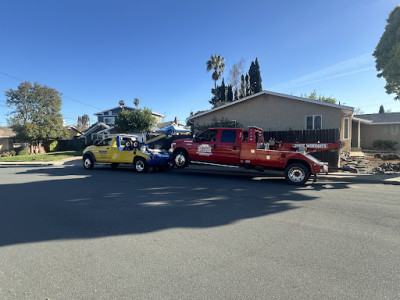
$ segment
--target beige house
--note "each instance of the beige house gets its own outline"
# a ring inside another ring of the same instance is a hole
[[[188,118],[188,121],[191,121],[195,124],[210,124],[215,120],[226,119],[240,123],[245,128],[249,126],[258,126],[264,130],[273,131],[299,130],[314,129],[340,129],[340,136],[345,145],[341,151],[351,152],[351,148],[353,107],[339,105],[283,94],[267,91],[263,91],[258,93],[224,105],[195,115]]]
[[[15,136],[15,134],[10,127],[0,127],[0,152],[3,151],[12,150],[13,148],[13,140]]]
[[[373,146],[373,142],[377,140],[394,141],[400,145],[400,112],[394,113],[388,113],[368,114],[358,115],[354,116],[353,121],[353,136],[359,139],[353,138],[352,147],[363,148],[370,148]]]

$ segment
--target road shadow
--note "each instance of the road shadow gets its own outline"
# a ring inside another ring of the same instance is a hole
[[[0,246],[65,239],[95,238],[122,235],[140,234],[174,228],[205,228],[222,226],[242,220],[280,213],[298,208],[296,202],[316,200],[318,196],[305,195],[301,190],[306,189],[324,190],[323,185],[302,187],[288,186],[282,177],[262,177],[239,172],[229,173],[210,172],[191,170],[174,170],[166,172],[157,172],[150,174],[136,174],[131,167],[113,170],[108,167],[97,167],[92,170],[86,170],[74,163],[62,167],[20,168],[16,172],[21,179],[19,183],[0,184]],[[347,188],[345,184],[332,188]]]

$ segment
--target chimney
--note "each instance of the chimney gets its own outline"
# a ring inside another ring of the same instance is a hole
[[[177,117],[175,117],[174,122],[177,127],[179,124]]]

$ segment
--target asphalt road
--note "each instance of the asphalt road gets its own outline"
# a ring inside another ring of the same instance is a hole
[[[288,186],[282,178],[268,178],[255,174],[209,172],[205,169],[192,168],[152,174],[137,174],[128,168],[97,167],[89,171],[73,163],[59,167],[0,167],[0,299],[400,299],[400,186],[374,184],[359,184],[328,181],[302,187]]]

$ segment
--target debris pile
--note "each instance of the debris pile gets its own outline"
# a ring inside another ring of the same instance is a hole
[[[400,172],[400,163],[395,164],[393,163],[382,163],[382,164],[373,168],[372,171],[373,174],[378,174],[395,173]]]
[[[364,157],[351,157],[348,155],[341,157],[341,166],[348,166],[357,169],[358,173],[363,174],[387,174],[400,173],[400,155],[396,153],[366,153]]]

